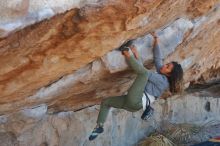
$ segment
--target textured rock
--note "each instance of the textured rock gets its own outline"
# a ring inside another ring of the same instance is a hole
[[[1,133],[0,131],[0,140],[1,146],[17,146],[18,144],[17,139],[16,141],[16,136],[11,132],[5,132]]]
[[[56,14],[67,11],[68,10],[74,8],[80,8],[86,5],[90,5],[94,4],[97,5],[102,2],[101,1],[95,0],[82,0],[84,1],[78,0],[65,0],[61,1],[57,0],[37,0],[39,1],[31,0],[12,0],[8,1],[1,1],[0,4],[0,18],[1,16],[0,25],[0,37],[4,37],[8,35],[10,33],[19,29],[23,28],[28,25],[33,24],[40,21],[44,19],[48,19]]]
[[[0,16],[0,63],[0,142],[10,146],[18,144],[23,146],[38,145],[104,145],[133,145],[166,120],[173,123],[188,123],[199,124],[213,120],[219,120],[219,86],[212,88],[212,94],[207,90],[187,95],[176,96],[166,101],[162,100],[155,104],[156,113],[153,120],[146,124],[140,120],[141,111],[132,115],[128,111],[114,110],[106,124],[105,133],[97,141],[89,143],[87,138],[95,123],[99,106],[90,107],[84,110],[79,110],[92,105],[100,103],[101,99],[111,96],[124,94],[131,84],[135,76],[128,67],[121,53],[115,50],[128,39],[135,39],[134,43],[140,52],[143,62],[147,68],[152,69],[152,39],[148,32],[156,30],[160,40],[160,45],[166,62],[173,60],[179,61],[182,65],[185,73],[184,77],[185,87],[194,87],[195,83],[208,83],[218,80],[220,76],[220,51],[219,47],[220,33],[220,6],[218,0],[177,0],[147,0],[143,1],[135,0],[127,1],[117,0],[57,1],[41,0],[37,1],[29,0],[14,0],[10,1],[1,1]],[[129,129],[136,130],[132,134]],[[76,136],[75,131],[80,131]]]
[[[200,79],[202,75],[219,69],[219,36],[219,19],[220,7],[217,5],[218,1],[204,1],[198,2],[192,1],[175,1],[171,0],[165,1],[156,0],[154,1],[131,1],[127,2],[119,1],[106,1],[105,4],[98,6],[86,6],[80,9],[74,9],[65,13],[26,28],[0,40],[0,59],[1,63],[0,68],[0,113],[5,113],[14,111],[17,109],[29,108],[44,104],[48,106],[49,112],[53,112],[80,109],[94,104],[100,102],[100,97],[107,97],[124,93],[130,85],[134,77],[131,73],[121,72],[128,68],[121,54],[115,51],[109,52],[122,44],[125,40],[145,35],[149,32],[156,29],[161,41],[161,45],[165,57],[169,55],[167,61],[172,60],[178,60],[184,66],[185,72],[185,77],[186,86],[190,82],[195,82]],[[151,40],[149,36],[145,36],[134,41],[141,53],[143,60],[148,68],[152,61]],[[216,74],[213,74],[206,79],[215,78]],[[208,48],[209,53],[206,53]],[[168,5],[170,9],[167,10]]]
[[[95,124],[98,113],[99,106],[94,106],[75,112],[62,112],[51,115],[42,115],[38,117],[31,117],[21,111],[7,116],[7,122],[3,123],[0,123],[1,130],[0,141],[4,132],[4,138],[9,130],[12,136],[6,136],[9,137],[2,142],[10,141],[11,143],[13,141],[19,145],[24,146],[49,145],[53,146],[57,145],[66,146],[100,146],[104,145],[109,146],[130,146],[138,143],[143,138],[156,129],[166,131],[166,135],[176,135],[175,140],[187,138],[187,142],[191,144],[209,139],[209,137],[217,136],[219,134],[220,126],[218,126],[220,118],[220,110],[219,108],[220,98],[214,98],[209,96],[203,97],[199,97],[200,91],[199,92],[185,93],[185,96],[176,96],[167,100],[160,100],[154,103],[155,112],[153,117],[147,122],[142,121],[140,118],[142,111],[131,113],[124,110],[113,109],[110,113],[106,123],[104,127],[105,129],[104,133],[101,135],[93,142],[88,141],[88,137]],[[207,102],[210,102],[210,111],[206,110],[205,106]],[[194,128],[194,135],[187,137],[186,133],[191,133]],[[177,131],[184,130],[186,131],[179,132]],[[198,127],[202,126],[202,128]]]

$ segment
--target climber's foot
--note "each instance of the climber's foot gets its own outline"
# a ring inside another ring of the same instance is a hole
[[[150,120],[150,118],[153,114],[154,113],[154,109],[150,106],[147,106],[141,117],[141,119],[147,121],[149,118]]]
[[[118,48],[118,50],[123,52],[124,51],[129,51],[130,47],[131,46],[133,41],[131,40],[130,40],[125,43],[121,45],[122,46]]]
[[[89,138],[90,141],[94,140],[98,135],[104,131],[103,127],[99,126],[95,128],[94,129],[91,134]]]

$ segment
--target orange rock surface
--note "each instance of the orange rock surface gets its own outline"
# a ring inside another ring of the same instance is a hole
[[[183,42],[167,59],[170,60],[175,59],[180,61],[186,58],[191,58],[193,63],[187,68],[185,76],[185,82],[196,81],[200,78],[203,73],[215,70],[219,70],[220,64],[220,42],[220,26],[219,8],[214,9],[220,1],[216,0],[151,0],[131,0],[127,1],[120,0],[116,1],[110,1],[106,4],[101,6],[86,6],[80,9],[73,9],[63,14],[60,14],[52,18],[27,27],[8,36],[0,39],[0,114],[14,111],[25,107],[29,107],[43,103],[47,103],[50,112],[74,109],[75,110],[100,102],[99,97],[105,97],[120,94],[125,91],[131,83],[131,73],[121,72],[110,74],[107,69],[94,75],[88,82],[79,81],[75,84],[64,89],[57,94],[43,99],[33,99],[28,97],[36,94],[39,89],[43,87],[47,87],[51,85],[62,77],[74,73],[79,69],[84,67],[90,63],[106,54],[110,51],[118,47],[124,42],[129,39],[133,39],[144,35],[151,31],[166,26],[178,18],[187,18],[192,20],[207,14],[210,19],[200,27],[195,29],[195,31],[187,33]],[[208,13],[212,10],[213,14]]]

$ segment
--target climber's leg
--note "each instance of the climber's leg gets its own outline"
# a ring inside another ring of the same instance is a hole
[[[109,111],[111,107],[118,108],[124,108],[124,104],[126,96],[127,95],[123,95],[123,96],[110,97],[102,101],[100,108],[99,114],[97,120],[97,125],[92,132],[92,133],[89,138],[89,140],[94,140],[98,135],[99,134],[103,132],[104,131],[103,126],[105,122],[108,115]]]
[[[111,107],[123,109],[124,108],[125,98],[126,100],[126,95],[122,95],[124,96],[120,96],[112,97],[108,98],[102,101],[100,108],[100,110],[97,121],[97,124],[99,124],[103,125],[106,119],[108,114]]]
[[[142,98],[146,84],[148,80],[148,71],[143,65],[140,61],[136,60],[134,56],[133,55],[129,57],[131,58],[127,58],[128,61],[132,69],[136,72],[137,76],[131,87],[129,88],[128,93],[126,97],[126,99],[125,106],[132,107],[135,109],[139,110],[142,106]]]

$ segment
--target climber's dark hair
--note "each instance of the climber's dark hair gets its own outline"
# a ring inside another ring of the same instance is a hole
[[[171,93],[175,93],[182,92],[183,80],[183,70],[181,66],[181,65],[176,62],[172,62],[174,67],[173,68],[171,72],[169,77],[168,78],[169,83],[170,87],[170,91]]]

